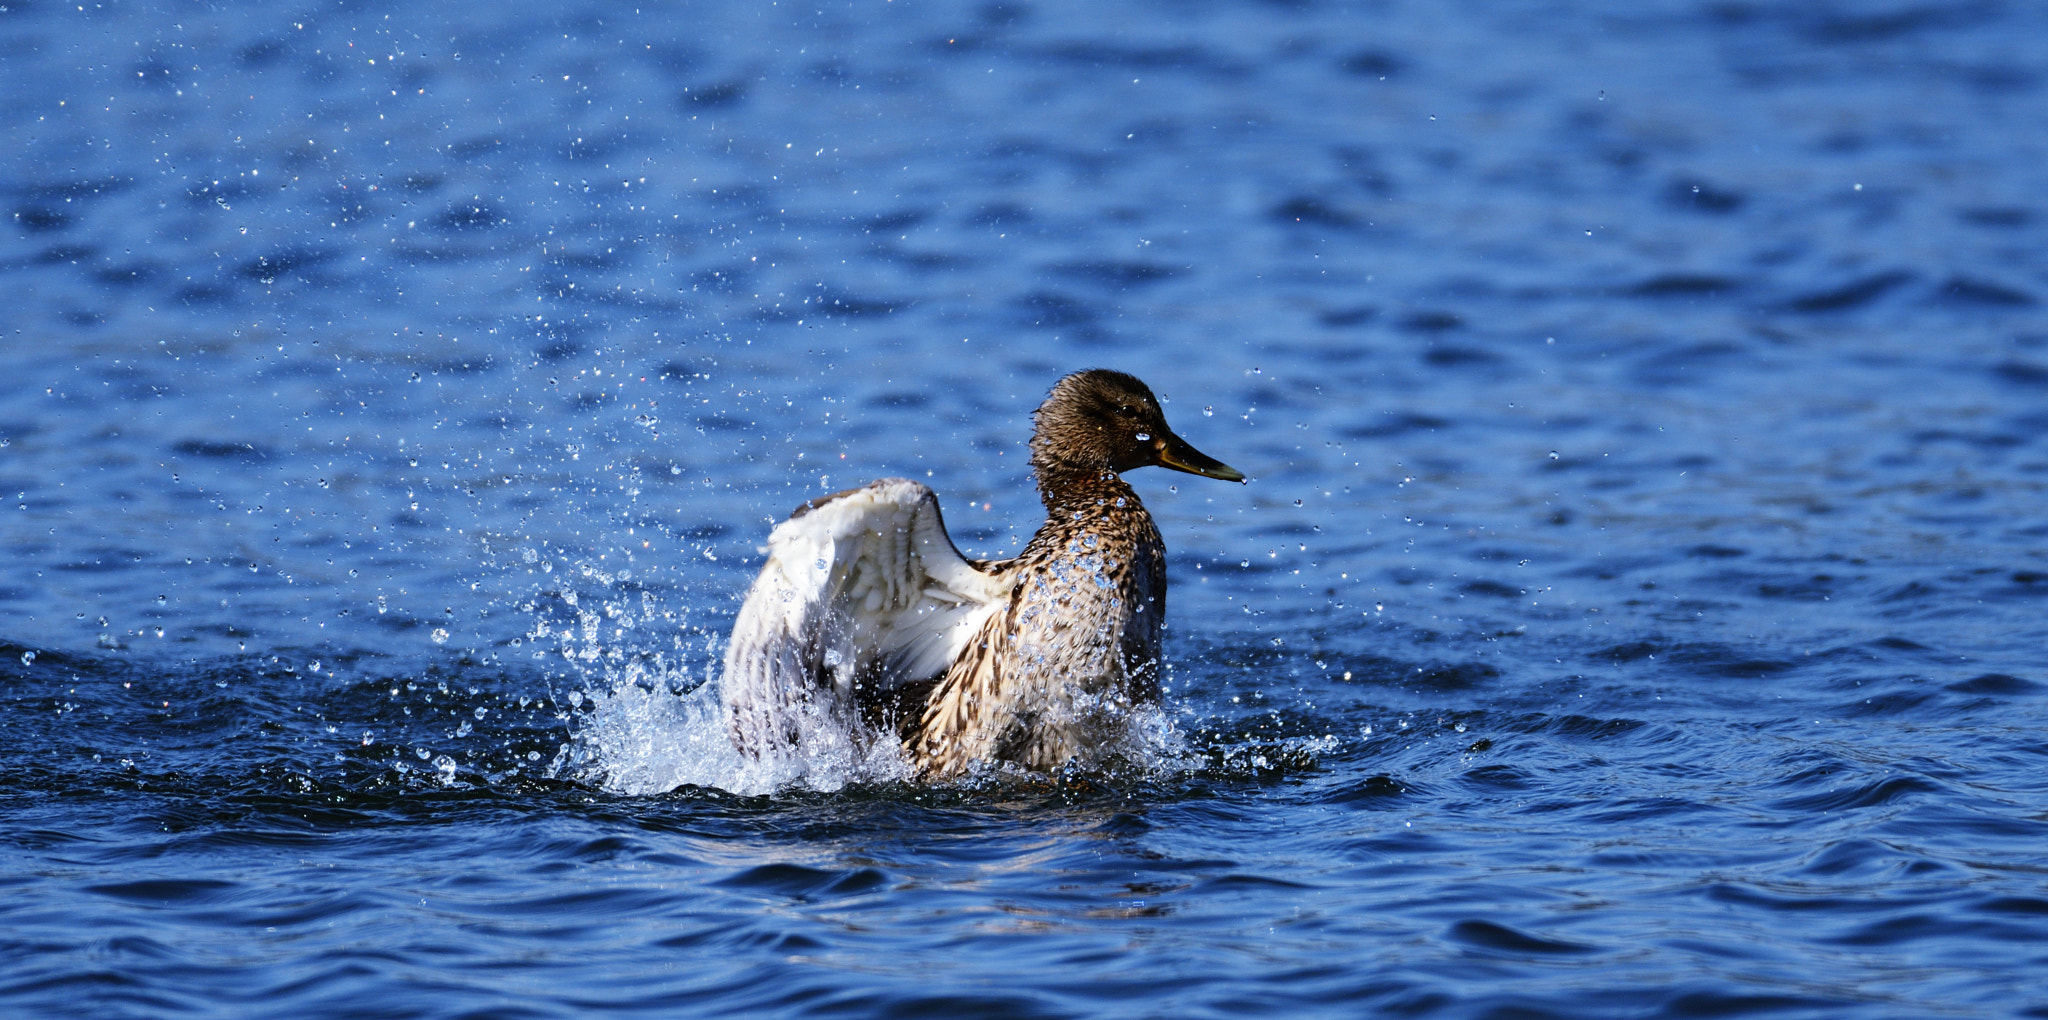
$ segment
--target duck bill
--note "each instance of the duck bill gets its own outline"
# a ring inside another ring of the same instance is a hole
[[[1158,447],[1158,464],[1169,469],[1227,481],[1245,482],[1245,476],[1235,469],[1198,451],[1176,435],[1170,434],[1163,437]]]

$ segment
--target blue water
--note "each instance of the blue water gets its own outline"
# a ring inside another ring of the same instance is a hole
[[[157,4],[0,2],[0,805],[0,1014],[42,1017],[1158,1016],[2048,1017],[2048,186],[2048,12],[2022,2],[1279,3]],[[1024,461],[1030,411],[1057,375],[1097,364],[1144,377],[1181,435],[1253,477],[1244,487],[1148,470],[1132,476],[1170,543],[1173,752],[1121,771],[930,789],[858,776],[783,788],[735,773],[704,725],[723,640],[771,523],[806,498],[889,474],[929,481],[970,554],[1013,552],[1040,519]]]

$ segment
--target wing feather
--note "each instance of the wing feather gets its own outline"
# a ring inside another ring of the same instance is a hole
[[[945,673],[989,615],[1008,598],[1006,582],[963,558],[946,534],[936,497],[926,485],[905,479],[885,479],[805,505],[771,533],[768,559],[743,604],[728,643],[721,694],[735,745],[753,757],[798,745],[809,725],[825,724],[864,744],[860,704],[906,684],[929,681]]]

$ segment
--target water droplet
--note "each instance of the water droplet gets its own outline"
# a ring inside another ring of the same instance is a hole
[[[1298,498],[1293,501],[1294,505],[1298,507],[1304,505],[1303,500]]]
[[[1552,451],[1548,452],[1548,459],[1555,461],[1560,459],[1560,455],[1558,451]]]
[[[1214,413],[1213,406],[1205,406],[1202,411],[1203,417],[1212,417]]]
[[[430,634],[431,640],[437,645],[445,644],[449,637],[449,632],[444,628],[435,628]]]

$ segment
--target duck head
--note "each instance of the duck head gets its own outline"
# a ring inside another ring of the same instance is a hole
[[[1031,463],[1042,478],[1079,473],[1121,472],[1152,465],[1228,481],[1245,481],[1243,474],[1195,449],[1168,428],[1157,399],[1145,384],[1127,373],[1094,368],[1060,378],[1034,415],[1035,428],[1031,443]]]

